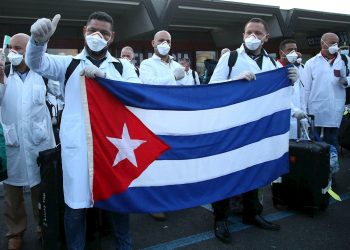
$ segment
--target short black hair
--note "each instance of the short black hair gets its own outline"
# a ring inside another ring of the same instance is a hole
[[[182,62],[183,61],[188,63],[191,64],[191,62],[189,58],[181,58],[180,57],[179,62]]]
[[[267,33],[269,33],[269,29],[268,25],[266,21],[260,18],[254,18],[250,19],[245,25],[244,30],[245,32],[246,26],[250,23],[259,23],[263,24],[264,28]]]
[[[297,44],[297,43],[295,40],[291,39],[286,39],[282,41],[281,42],[279,46],[279,49],[283,51],[285,48],[287,43],[288,44],[292,43]]]
[[[114,22],[112,17],[108,14],[105,12],[99,11],[95,11],[97,12],[94,12],[88,17],[87,24],[92,20],[96,20],[103,21],[107,22],[111,24],[113,30],[113,28]]]

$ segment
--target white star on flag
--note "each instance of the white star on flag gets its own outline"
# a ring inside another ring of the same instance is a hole
[[[118,150],[118,152],[116,156],[113,164],[112,167],[116,166],[119,162],[125,159],[128,159],[134,166],[138,167],[137,164],[136,158],[134,152],[140,145],[147,142],[143,140],[131,139],[129,135],[128,129],[126,125],[126,123],[124,123],[122,135],[122,138],[116,138],[106,137]]]

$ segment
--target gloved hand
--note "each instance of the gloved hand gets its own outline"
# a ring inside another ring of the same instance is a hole
[[[5,71],[4,73],[5,67],[5,54],[4,56],[2,49],[0,52],[0,83],[4,83],[5,77]]]
[[[293,86],[295,82],[299,79],[299,75],[298,71],[295,67],[292,67],[288,68],[288,78],[291,80],[292,84]]]
[[[97,77],[106,78],[106,73],[104,72],[96,66],[94,65],[88,65],[90,66],[86,66],[80,73],[81,76],[85,76],[89,78],[93,78]]]
[[[55,31],[58,23],[61,17],[60,14],[56,14],[53,18],[52,21],[46,18],[42,18],[37,20],[31,27],[30,31],[32,36],[37,43],[44,43],[48,41]]]
[[[256,77],[254,73],[249,71],[243,71],[240,75],[234,78],[234,80],[236,80],[245,79],[249,81],[252,80],[256,80]]]
[[[338,82],[341,86],[346,87],[348,86],[348,82],[346,77],[340,77],[338,81]]]
[[[307,116],[304,112],[300,110],[296,110],[292,116],[298,119],[299,120],[304,119],[302,118],[307,118]]]
[[[178,67],[180,68],[176,68],[173,72],[175,79],[176,80],[180,80],[184,78],[185,76],[185,72],[183,68],[181,67],[182,68]]]

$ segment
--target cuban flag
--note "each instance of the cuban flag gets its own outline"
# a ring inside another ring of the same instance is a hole
[[[248,82],[244,80],[227,82],[209,85],[191,86],[162,86],[127,83],[98,78],[95,80],[82,78],[82,90],[85,97],[84,104],[86,115],[88,146],[89,170],[94,206],[107,210],[123,212],[158,212],[178,210],[198,206],[220,200],[264,186],[288,171],[288,154],[291,84],[287,76],[287,68],[283,68],[257,75],[257,80]]]

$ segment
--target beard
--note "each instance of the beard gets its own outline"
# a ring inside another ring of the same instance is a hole
[[[108,45],[101,50],[96,52],[90,49],[86,43],[85,43],[84,47],[90,57],[91,56],[93,58],[97,58],[105,56],[106,52],[107,54],[108,49]]]

